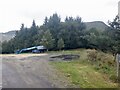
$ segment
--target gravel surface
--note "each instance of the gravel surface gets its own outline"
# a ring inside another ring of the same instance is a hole
[[[18,54],[14,55],[16,54],[12,54],[8,55],[0,55],[1,58],[2,56],[2,87],[5,88],[64,88],[71,87],[71,86],[67,79],[55,69],[54,68],[54,67],[49,64],[49,59],[50,55],[46,54]]]

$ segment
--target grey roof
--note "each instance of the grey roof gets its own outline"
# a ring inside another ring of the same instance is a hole
[[[36,46],[28,48],[21,49],[20,52],[20,53],[24,51],[34,50],[35,49],[39,50],[42,49],[46,49],[43,45],[41,46]]]

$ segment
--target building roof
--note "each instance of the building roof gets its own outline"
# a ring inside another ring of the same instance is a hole
[[[37,50],[46,49],[43,45],[41,46],[37,46],[26,48],[20,50],[20,53],[26,51],[35,50],[36,49]]]

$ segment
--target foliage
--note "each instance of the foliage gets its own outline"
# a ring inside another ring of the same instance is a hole
[[[97,49],[106,52],[112,52],[113,54],[113,55],[118,52],[120,52],[120,45],[119,47],[120,41],[119,42],[120,38],[120,30],[116,30],[109,28],[106,30],[105,31],[94,28],[90,28],[90,30],[86,30],[86,24],[83,22],[81,17],[66,17],[64,21],[62,23],[60,16],[56,13],[49,17],[45,17],[45,19],[43,25],[39,26],[36,25],[35,21],[34,19],[30,28],[25,27],[24,23],[23,25],[22,23],[21,27],[19,31],[16,31],[16,34],[14,38],[9,41],[6,41],[2,43],[2,53],[13,53],[14,51],[29,47],[33,46],[42,45],[46,46],[49,50],[71,49],[84,48],[88,48]]]
[[[87,51],[88,55],[87,54],[88,60],[89,60],[93,62],[95,62],[97,59],[97,51],[95,50],[91,50]]]
[[[63,49],[64,47],[64,42],[62,38],[61,37],[58,41],[58,42],[57,46],[59,50]]]
[[[119,19],[120,17],[117,15],[113,21],[114,22],[109,22],[110,28],[110,32],[109,30],[108,34],[112,39],[113,40],[112,47],[112,51],[113,55],[117,55],[115,54],[120,53],[120,24]]]
[[[81,30],[85,29],[85,26],[80,17],[72,18],[74,17],[68,17],[68,19],[63,22],[61,22],[61,20],[60,16],[56,13],[54,14],[48,18],[47,16],[45,19],[44,24],[39,27],[36,24],[34,19],[30,28],[25,27],[24,23],[23,25],[22,23],[20,30],[16,32],[16,34],[14,38],[8,42],[4,42],[2,48],[2,53],[13,53],[14,51],[29,47],[37,45],[42,45],[46,46],[49,50],[55,50],[64,48],[65,49],[77,48],[85,45],[80,45],[82,44],[82,40],[80,43],[81,37],[79,36],[81,36],[83,31]],[[8,51],[9,46],[13,46],[9,49],[12,49]],[[62,40],[60,40],[58,39],[62,38]],[[58,40],[59,41],[59,45],[58,42]]]
[[[41,44],[45,46],[45,47],[49,49],[53,49],[54,45],[54,40],[52,36],[52,35],[48,29],[46,32],[45,31],[41,40]]]

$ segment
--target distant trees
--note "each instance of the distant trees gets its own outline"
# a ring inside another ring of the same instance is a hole
[[[104,30],[98,30],[95,28],[91,28],[90,30],[86,30],[86,26],[84,22],[82,22],[82,18],[80,17],[74,17],[76,18],[70,17],[66,17],[64,21],[62,23],[60,16],[56,13],[49,17],[45,17],[45,19],[43,25],[39,26],[36,25],[35,21],[34,19],[30,28],[25,27],[24,24],[22,24],[20,30],[16,32],[16,34],[14,38],[7,42],[8,41],[3,42],[2,45],[2,53],[13,53],[14,51],[33,46],[39,45],[43,45],[49,50],[55,50],[68,49],[85,48],[89,48],[98,49],[103,51],[106,52],[108,51],[113,53],[120,52],[120,32],[119,28],[115,29],[112,27],[115,27],[113,23],[111,28],[110,26],[108,29],[109,30],[102,31]]]
[[[4,41],[2,44],[2,53],[14,53],[14,43],[11,41],[6,42],[8,41]]]
[[[111,43],[111,39],[106,33],[105,35],[105,31],[101,32],[98,30],[94,28],[92,29],[91,29],[88,31],[87,31],[85,36],[84,37],[87,42],[87,47],[97,49],[104,51],[108,51],[110,49]]]
[[[61,37],[63,39],[64,43],[64,48],[67,49],[75,48],[80,47],[79,42],[80,38],[80,34],[83,35],[81,34],[83,29],[85,29],[85,25],[82,21],[80,17],[72,18],[74,17],[66,17],[65,21],[63,22],[61,22],[61,20],[60,16],[55,13],[55,15],[54,13],[51,17],[50,15],[50,18],[46,17],[44,23],[42,27],[41,25],[41,29],[43,29],[45,31],[49,29],[51,34],[52,34],[52,36],[54,39],[54,49],[58,49],[58,41]]]

